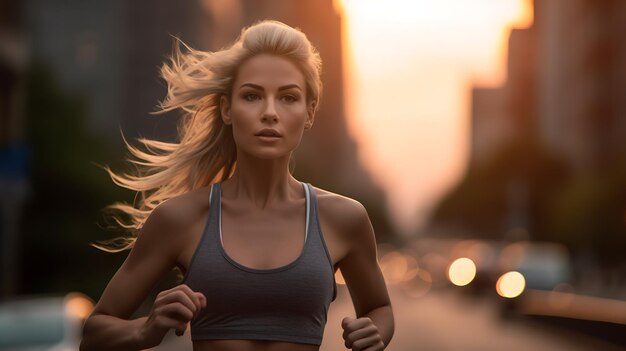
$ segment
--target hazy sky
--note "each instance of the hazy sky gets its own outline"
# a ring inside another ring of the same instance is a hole
[[[435,203],[459,180],[466,168],[469,154],[470,89],[473,84],[492,86],[501,84],[505,77],[506,44],[510,27],[528,27],[532,21],[532,4],[529,0],[336,0],[336,7],[345,14],[344,41],[346,46],[346,94],[350,129],[360,146],[360,157],[377,181],[388,193],[392,215],[402,230],[410,233],[424,223]]]

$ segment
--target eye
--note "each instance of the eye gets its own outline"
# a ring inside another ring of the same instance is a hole
[[[249,101],[251,102],[256,101],[260,99],[260,97],[258,94],[254,93],[245,93],[243,96],[244,100]]]
[[[282,100],[287,103],[292,103],[298,100],[298,98],[296,96],[292,95],[285,95],[281,97],[281,101]]]

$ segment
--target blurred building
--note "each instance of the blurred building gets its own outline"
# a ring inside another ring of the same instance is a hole
[[[120,119],[122,113],[120,100],[123,95],[124,78],[122,74],[124,50],[127,46],[127,32],[124,20],[127,16],[125,2],[117,0],[107,1],[89,0],[69,3],[61,0],[27,0],[20,3],[23,14],[24,26],[31,49],[32,64],[48,71],[65,94],[76,96],[84,100],[88,113],[85,123],[88,129],[99,135],[119,136]]]
[[[470,158],[473,166],[480,166],[494,157],[499,148],[507,142],[516,131],[515,130],[507,103],[507,91],[503,88],[474,87],[472,90],[471,102],[472,101],[470,137],[471,143],[471,154]]]
[[[14,2],[6,0],[0,0],[0,147],[5,147],[21,138],[22,134],[23,125],[20,115],[21,104],[23,97],[23,85],[24,75],[27,64],[27,47],[25,38],[19,18],[19,6]]]
[[[200,10],[199,2],[195,1],[174,2],[166,0],[144,1],[122,1],[122,13],[125,41],[121,65],[121,110],[120,121],[123,131],[130,139],[140,136],[174,141],[176,134],[177,113],[153,116],[149,114],[157,109],[157,103],[165,97],[167,92],[165,84],[159,77],[159,69],[173,49],[173,36],[179,37],[189,45],[198,49],[206,49],[206,44],[202,39],[206,34],[206,28],[210,26],[212,19]]]
[[[0,300],[14,294],[17,290],[19,285],[17,264],[19,257],[19,228],[24,202],[28,194],[28,174],[27,170],[28,156],[28,147],[24,144],[23,135],[24,122],[21,114],[24,95],[24,84],[27,65],[27,46],[21,23],[19,7],[15,1],[0,0]]]
[[[626,31],[626,2],[619,0],[534,0],[535,14],[537,68],[535,74],[537,78],[537,110],[542,141],[569,159],[578,170],[592,169],[605,163],[614,161],[619,151],[624,149],[626,141],[626,41],[623,36]]]
[[[472,166],[481,166],[486,162],[492,159],[501,148],[512,140],[519,138],[527,138],[535,133],[536,117],[534,107],[535,91],[534,87],[536,79],[535,72],[535,32],[533,28],[527,29],[513,29],[510,34],[508,43],[507,66],[507,78],[502,87],[474,87],[472,91],[471,130],[471,160]]]
[[[535,137],[546,147],[564,158],[578,171],[590,170],[615,160],[626,146],[626,42],[623,38],[626,28],[626,2],[618,0],[534,0],[534,23],[531,28],[513,30],[510,35],[508,57],[508,78],[504,86],[497,88],[476,87],[473,91],[472,107],[472,162],[481,163],[511,138],[528,136]]]
[[[513,29],[509,37],[507,57],[507,80],[499,87],[474,87],[472,91],[471,130],[471,158],[467,175],[440,205],[433,217],[438,224],[452,223],[482,237],[513,239],[508,233],[526,233],[525,239],[562,241],[580,252],[593,252],[607,261],[624,257],[614,249],[623,241],[624,195],[626,191],[623,175],[626,170],[626,40],[622,39],[626,31],[626,2],[619,0],[534,0],[534,22],[529,28]]]

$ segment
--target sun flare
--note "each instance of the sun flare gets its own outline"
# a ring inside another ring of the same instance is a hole
[[[424,222],[435,203],[461,176],[466,166],[469,149],[469,90],[472,84],[497,85],[505,79],[505,57],[508,34],[511,27],[528,27],[532,22],[532,6],[530,1],[518,0],[335,0],[335,7],[344,14],[345,75],[349,125],[360,146],[360,157],[389,195],[391,212],[401,233],[413,233]]]

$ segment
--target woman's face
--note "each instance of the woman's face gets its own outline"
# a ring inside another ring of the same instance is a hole
[[[237,77],[234,82],[230,102],[226,97],[222,97],[221,104],[222,117],[225,123],[232,125],[234,139],[237,146],[238,152],[243,152],[262,159],[273,159],[289,155],[300,143],[304,129],[311,127],[313,120],[313,103],[307,103],[306,86],[304,76],[295,64],[282,57],[266,54],[262,54],[249,59],[240,66]]]

